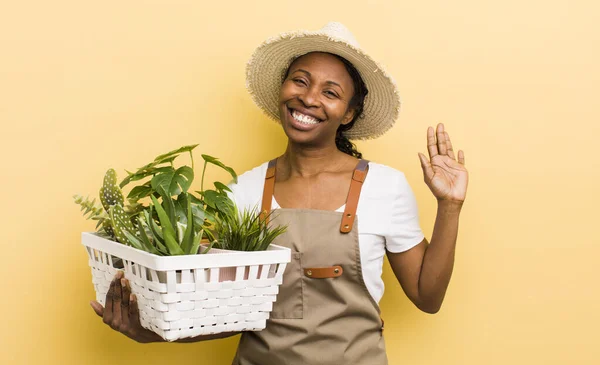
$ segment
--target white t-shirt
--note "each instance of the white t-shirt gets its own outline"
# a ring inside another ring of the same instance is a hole
[[[378,304],[384,292],[384,283],[381,277],[385,250],[396,253],[408,250],[422,241],[424,236],[419,224],[416,200],[412,191],[403,173],[390,167],[369,161],[369,170],[361,191],[357,210],[360,256],[364,281],[369,292]],[[237,184],[231,184],[232,197],[240,210],[247,209],[260,209],[268,161],[239,176]],[[276,209],[280,207],[273,196],[272,209]],[[343,213],[345,205],[336,210]]]

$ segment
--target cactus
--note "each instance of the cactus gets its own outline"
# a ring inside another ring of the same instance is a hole
[[[101,202],[105,210],[105,211],[109,212],[110,206],[117,205],[124,206],[124,199],[123,194],[120,188],[117,183],[117,178],[116,171],[111,168],[105,173],[103,185],[100,189],[99,194]]]
[[[111,236],[116,238],[119,242],[131,245],[135,247],[135,243],[129,241],[123,230],[127,229],[128,233],[137,232],[136,223],[133,216],[142,211],[144,207],[137,202],[132,205],[124,206],[124,197],[120,187],[117,183],[117,175],[115,170],[111,168],[105,174],[103,184],[99,192],[100,199],[105,211],[110,213],[111,207],[116,207],[116,212],[120,220],[126,226],[120,227],[113,215],[109,214],[110,224],[107,231]]]
[[[128,218],[126,213],[121,205],[112,205],[109,209],[110,218],[113,224],[114,233],[118,241],[122,243],[140,249],[144,249],[139,246],[135,240],[129,239],[128,234],[133,235],[139,236],[137,229]]]

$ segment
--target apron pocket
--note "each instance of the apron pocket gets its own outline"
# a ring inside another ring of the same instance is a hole
[[[302,253],[293,251],[292,252],[291,262],[287,265],[283,275],[283,282],[279,287],[279,291],[271,313],[270,318],[275,319],[303,319],[303,295],[302,278],[303,274],[302,265]]]

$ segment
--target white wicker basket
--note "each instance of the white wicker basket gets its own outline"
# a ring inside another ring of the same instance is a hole
[[[250,331],[264,329],[278,291],[286,265],[291,260],[291,252],[288,248],[272,245],[266,251],[254,252],[245,252],[211,249],[208,254],[164,257],[148,253],[101,237],[92,232],[83,232],[82,242],[88,252],[97,301],[104,305],[106,295],[117,270],[123,270],[139,303],[141,325],[155,332],[168,341],[201,335],[233,331]]]

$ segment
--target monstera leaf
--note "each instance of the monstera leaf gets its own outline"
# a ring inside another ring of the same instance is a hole
[[[161,188],[171,196],[178,195],[183,192],[187,192],[194,178],[194,173],[192,169],[186,165],[175,170],[167,171],[154,176],[151,181],[151,188],[158,192]]]

